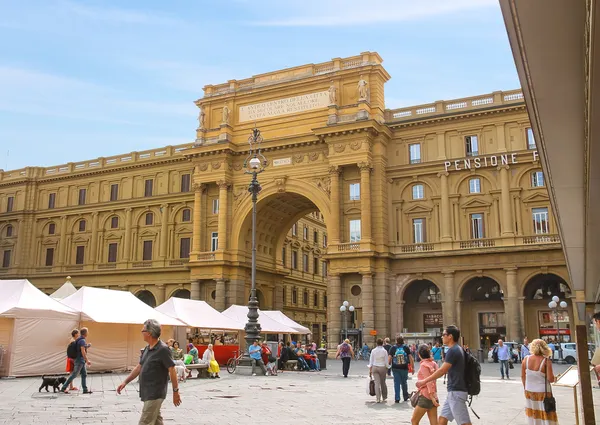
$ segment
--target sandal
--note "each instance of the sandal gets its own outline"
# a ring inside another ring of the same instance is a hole
[[[75,387],[71,387],[70,389],[69,387],[69,391],[79,391],[79,388]]]

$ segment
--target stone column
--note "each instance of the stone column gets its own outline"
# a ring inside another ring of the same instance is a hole
[[[373,276],[371,272],[362,273],[362,317],[364,325],[363,331],[364,335],[364,340],[372,347],[374,343],[374,337],[370,335],[370,331],[375,329],[374,301],[373,297],[374,293],[373,286]]]
[[[516,268],[505,268],[506,276],[506,281],[507,293],[505,294],[505,317],[507,329],[507,339],[510,341],[515,341],[519,340],[520,313],[519,308],[517,284],[517,272]]]
[[[164,285],[156,285],[155,295],[157,306],[160,305],[166,301],[166,286]]]
[[[371,191],[370,176],[372,168],[370,163],[366,162],[362,162],[357,164],[360,169],[361,180],[360,185],[361,217],[361,241],[371,241]]]
[[[200,280],[194,279],[195,280],[191,280],[191,284],[190,297],[193,300],[199,300],[201,299],[200,294]]]
[[[225,288],[226,284],[224,278],[217,278],[216,281],[215,307],[219,312],[225,310],[225,306],[226,302],[225,298],[226,294]],[[221,207],[219,204],[219,208]]]
[[[388,280],[387,272],[377,272],[375,275],[375,292],[374,296],[375,302],[375,328],[380,336],[383,337],[389,336],[389,329],[388,325],[389,315],[389,300],[390,300],[387,282]]]
[[[330,273],[327,278],[327,292],[328,296],[327,319],[328,323],[327,327],[328,335],[328,348],[332,350],[336,349],[340,341],[341,321],[341,314],[338,308],[342,305],[341,282],[340,274],[332,274]],[[293,288],[289,287],[288,290],[288,297],[291,301],[291,295]]]
[[[524,305],[525,297],[521,296],[519,297],[518,298],[519,309],[520,319],[520,325],[519,323],[520,334],[519,336],[523,338],[527,335],[527,330],[525,322],[525,310]]]
[[[228,190],[230,186],[226,181],[218,181],[217,184],[219,188],[219,202],[218,225],[218,249],[224,252],[227,248],[227,244],[228,202]]]
[[[509,166],[499,166],[501,182],[501,208],[502,212],[501,219],[502,232],[501,233],[503,237],[509,237],[514,236],[513,223],[511,209],[510,191],[509,172]]]
[[[403,314],[405,301],[403,300],[402,300],[397,302],[397,329],[396,334],[401,334],[403,331]],[[393,336],[396,337],[396,335]]]
[[[161,217],[161,226],[160,245],[159,256],[162,260],[167,258],[168,239],[168,204],[162,204],[161,207],[162,216]]]
[[[456,299],[455,304],[455,311],[456,315],[455,322],[456,326],[460,329],[462,329],[461,310],[462,312],[462,300],[460,299]]]
[[[443,310],[443,325],[446,326],[456,324],[455,309],[455,298],[454,275],[454,271],[447,271],[443,273],[444,279]]]
[[[124,241],[123,258],[125,261],[129,261],[131,257],[131,244],[132,230],[131,215],[132,211],[131,207],[126,209],[125,230]]]
[[[341,170],[337,165],[329,167],[331,198],[331,224],[327,226],[330,244],[338,245],[341,241],[340,236],[340,178]]]
[[[67,246],[67,216],[61,216],[60,235],[60,239],[58,265],[64,265],[65,261],[65,257]]]
[[[90,249],[89,262],[94,265],[97,261],[97,247],[98,225],[98,212],[92,212],[92,232],[90,244]]]
[[[441,242],[448,242],[452,241],[450,230],[450,202],[449,197],[448,176],[448,172],[443,172],[438,174],[441,180],[441,224]]]
[[[192,253],[198,255],[201,251],[201,221],[202,199],[202,193],[204,188],[204,184],[194,184],[194,203],[193,220],[193,224]]]

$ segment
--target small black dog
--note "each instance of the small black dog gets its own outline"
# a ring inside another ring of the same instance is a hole
[[[48,386],[52,386],[53,388],[53,392],[58,392],[56,391],[60,389],[59,387],[66,382],[67,378],[63,376],[59,377],[48,377],[42,376],[43,381],[42,384],[39,389],[39,393],[45,386],[46,391],[49,392]]]

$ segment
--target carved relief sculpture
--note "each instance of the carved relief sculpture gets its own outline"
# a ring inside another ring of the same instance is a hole
[[[330,196],[331,190],[331,181],[329,177],[320,177],[322,178],[317,178],[313,180],[313,184],[318,188],[327,194],[328,198]]]
[[[332,105],[336,105],[337,103],[337,89],[332,81],[328,91],[329,93],[329,104]]]
[[[361,76],[357,86],[358,92],[358,100],[361,101],[366,101],[368,96],[368,84],[363,78],[361,74]]]
[[[222,113],[222,124],[229,124],[230,113],[229,109],[226,104],[223,108]]]

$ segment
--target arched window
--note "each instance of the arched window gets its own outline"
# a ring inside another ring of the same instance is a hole
[[[79,223],[79,230],[80,232],[84,232],[86,229],[86,220],[80,220]]]
[[[182,220],[183,222],[187,222],[191,221],[191,210],[189,209],[184,209],[182,212]]]
[[[145,224],[148,225],[152,225],[153,223],[153,213],[151,212],[147,212],[145,216]]]
[[[55,233],[56,227],[55,223],[50,223],[48,226],[48,234],[50,235],[54,235]]]
[[[13,227],[12,225],[8,225],[6,228],[6,237],[12,237],[13,233]]]

